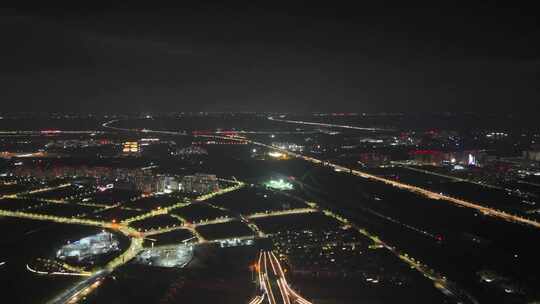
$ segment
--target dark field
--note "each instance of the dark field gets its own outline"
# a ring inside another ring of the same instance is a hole
[[[239,221],[233,221],[231,222],[216,224],[200,226],[195,229],[205,238],[209,240],[221,239],[232,238],[236,237],[249,236],[253,235],[253,233],[246,224]]]
[[[340,228],[340,223],[335,220],[320,213],[310,213],[308,214],[300,214],[277,216],[262,218],[257,218],[253,220],[259,228],[266,233],[272,233],[290,230],[290,231],[299,230],[327,230]]]
[[[52,203],[41,207],[33,208],[30,213],[45,215],[49,215],[63,217],[81,217],[98,211],[103,208],[96,207],[86,206],[67,204],[60,204]]]
[[[78,278],[63,276],[42,276],[34,274],[26,270],[26,264],[31,262],[36,258],[49,258],[53,256],[58,248],[63,245],[69,240],[73,241],[97,233],[102,230],[98,228],[75,225],[67,225],[20,219],[9,219],[0,217],[0,229],[11,232],[0,240],[0,260],[7,263],[0,268],[0,291],[4,296],[5,303],[24,303],[32,304],[45,303],[62,291],[77,282]],[[121,245],[126,241],[121,237]]]
[[[204,203],[194,203],[187,206],[171,210],[169,213],[178,215],[183,218],[190,222],[195,223],[203,221],[211,220],[222,217],[227,217],[232,216],[232,213],[210,206]]]
[[[186,229],[178,229],[172,231],[154,235],[148,237],[156,241],[145,240],[145,246],[150,246],[149,242],[154,242],[155,247],[156,246],[179,244],[183,241],[187,240],[195,236],[188,230]]]
[[[120,222],[133,217],[139,216],[146,213],[146,211],[133,210],[129,209],[124,209],[121,207],[113,207],[115,208],[105,209],[105,210],[90,214],[87,214],[84,218],[99,220],[106,221],[111,221]]]
[[[182,223],[177,219],[168,215],[159,215],[148,218],[130,223],[130,226],[140,231],[146,231],[165,228],[174,227],[180,226]]]
[[[0,209],[11,211],[26,211],[31,212],[32,209],[48,205],[49,203],[32,199],[27,199],[25,198],[21,199],[17,199],[5,198],[0,200]]]
[[[140,196],[140,192],[136,191],[117,189],[112,189],[105,191],[101,192],[99,191],[92,195],[88,196],[89,202],[93,202],[99,204],[110,205],[114,205],[120,203],[129,203],[129,201],[136,198]]]
[[[247,266],[252,263],[257,255],[257,248],[252,246],[221,249],[211,246],[195,246],[194,259],[185,269],[173,269],[155,268],[129,264],[119,269],[115,275],[115,279],[108,279],[96,292],[91,294],[83,303],[115,303],[119,304],[138,303],[152,303],[175,304],[180,302],[185,303],[221,303],[228,304],[247,303],[257,293],[257,287],[252,281],[252,274]]]
[[[145,210],[150,210],[167,207],[173,205],[177,203],[182,202],[182,199],[176,196],[169,195],[165,194],[166,195],[157,195],[149,197],[141,198],[123,205],[135,208],[139,208]]]
[[[278,193],[261,188],[255,187],[249,187],[211,199],[209,203],[228,209],[235,212],[247,215],[260,212],[286,210],[292,209],[303,208],[309,207],[303,203]]]

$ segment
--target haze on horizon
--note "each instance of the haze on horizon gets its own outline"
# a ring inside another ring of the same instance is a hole
[[[453,4],[439,4],[435,7],[396,7],[386,3],[325,7],[308,2],[283,5],[238,4],[231,6],[208,2],[180,7],[118,7],[77,9],[9,8],[0,10],[0,32],[2,36],[0,83],[4,111],[182,111],[354,111],[363,112],[434,111],[525,112],[533,110],[538,102],[539,31],[533,9],[526,7],[497,7],[493,4],[458,7]]]

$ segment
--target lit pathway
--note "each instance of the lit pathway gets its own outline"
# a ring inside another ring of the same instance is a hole
[[[270,217],[279,216],[310,213],[316,212],[319,210],[312,208],[299,208],[297,209],[284,210],[276,211],[264,212],[247,215],[246,218],[251,219]]]
[[[18,198],[22,195],[34,194],[43,192],[55,190],[64,188],[72,185],[70,184],[72,183],[66,183],[65,184],[57,185],[59,186],[41,188],[29,191],[19,193],[15,194],[1,196],[0,199],[7,198]]]

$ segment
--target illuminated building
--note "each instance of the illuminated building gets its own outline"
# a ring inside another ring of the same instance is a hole
[[[278,179],[280,180],[271,180],[267,182],[264,184],[266,187],[278,190],[291,190],[293,189],[293,185],[290,183],[282,179]]]
[[[108,253],[112,251],[118,251],[120,243],[115,236],[111,233],[103,231],[101,233],[87,237],[81,239],[72,243],[69,243],[60,248],[56,253],[56,257],[61,260],[74,259],[79,262],[100,255]]]
[[[447,164],[448,165],[454,165],[458,164],[468,166],[477,166],[484,163],[486,156],[485,151],[473,150],[455,151],[447,152],[449,151],[431,150],[414,150],[410,152],[411,159],[416,163],[423,165],[429,165],[438,166]]]
[[[192,145],[192,146],[177,149],[175,153],[173,154],[182,156],[195,155],[206,155],[208,154],[207,150],[199,146]]]
[[[181,189],[186,192],[201,193],[203,194],[213,192],[219,190],[219,186],[218,181],[216,175],[198,173],[194,175],[188,175],[183,177],[181,183]]]
[[[157,176],[153,174],[150,170],[142,170],[135,176],[134,180],[136,187],[136,189],[144,193],[151,193],[158,192],[158,185],[159,185]]]
[[[523,156],[526,160],[535,161],[540,161],[540,145],[535,145],[528,150],[523,152]]]
[[[66,177],[91,178],[95,179],[96,184],[102,186],[113,184],[114,188],[136,190],[146,193],[162,192],[166,189],[174,190],[174,177],[157,175],[151,170],[155,167],[137,167],[133,168],[119,167],[97,166],[78,165],[74,166],[59,164],[52,162],[34,162],[15,167],[10,171],[13,175],[21,177],[30,176],[38,178],[51,179]],[[178,184],[177,189],[181,189]]]
[[[135,141],[127,141],[129,142],[124,142],[123,145],[122,153],[125,155],[139,155],[141,151],[140,148],[139,143]]]
[[[304,150],[304,146],[295,144],[296,143],[282,142],[273,142],[271,145],[280,149],[296,152],[301,152]]]
[[[358,159],[358,163],[363,165],[367,167],[376,167],[390,163],[391,157],[388,155],[375,152],[366,152],[364,153],[360,153]]]
[[[157,192],[162,192],[169,193],[181,190],[181,184],[178,177],[173,176],[159,176],[158,179]]]
[[[477,164],[477,162],[475,156],[471,154],[468,154],[468,165],[472,166],[470,165],[476,166]]]
[[[276,159],[288,159],[288,158],[287,154],[280,152],[275,151],[271,151],[267,153],[268,155],[269,156]]]
[[[491,132],[486,134],[486,138],[495,140],[499,140],[504,139],[508,137],[508,134],[503,132]]]
[[[11,152],[7,151],[3,151],[1,152],[0,153],[0,158],[10,159],[13,158],[25,158],[40,157],[44,157],[51,156],[49,153],[45,152],[41,152],[23,153]]]

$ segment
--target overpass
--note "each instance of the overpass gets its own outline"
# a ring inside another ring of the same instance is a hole
[[[258,261],[256,267],[258,278],[258,283],[262,293],[262,295],[256,297],[249,302],[254,304],[261,303],[266,299],[269,304],[313,304],[304,298],[291,288],[285,277],[285,273],[279,261],[272,251],[260,251]]]

